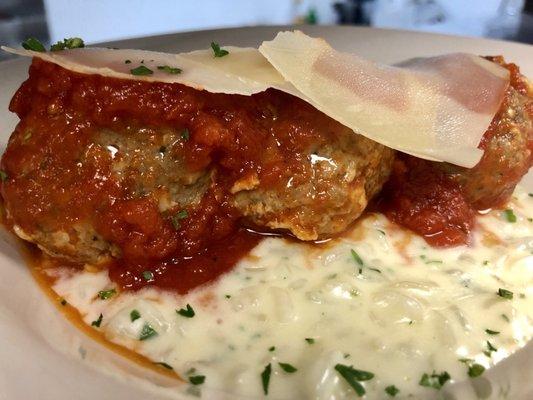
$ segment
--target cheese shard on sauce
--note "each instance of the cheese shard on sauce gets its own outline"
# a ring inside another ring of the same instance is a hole
[[[475,166],[483,154],[477,147],[499,106],[509,82],[508,70],[475,55],[459,54],[410,60],[394,67],[377,64],[354,55],[335,51],[324,40],[312,38],[300,32],[282,32],[272,41],[264,42],[259,49],[227,46],[229,55],[216,58],[211,50],[200,50],[187,53],[173,54],[140,50],[88,48],[48,52],[38,52],[2,47],[5,51],[26,56],[37,57],[76,72],[142,81],[176,83],[215,93],[251,95],[273,87],[301,98],[326,114],[362,135],[387,146],[422,158],[448,162],[467,167]],[[132,74],[133,69],[146,66],[152,73],[144,75]],[[158,67],[180,68],[179,74]]]
[[[66,50],[51,52],[40,52],[2,47],[4,51],[24,56],[37,57],[56,64],[75,72],[87,74],[97,74],[115,78],[155,82],[178,83],[200,90],[206,90],[213,93],[219,93],[249,95],[260,92],[272,87],[297,95],[296,91],[292,85],[288,83],[255,48],[225,47],[229,51],[229,55],[215,58],[212,50],[200,50],[187,53],[174,54],[141,50],[122,49],[88,48]],[[132,74],[131,70],[143,66],[147,68],[153,73],[145,75],[138,75]],[[157,68],[166,66],[172,68],[179,68],[181,72],[173,73]]]
[[[478,56],[459,53],[436,57],[414,59],[395,66],[378,64],[351,54],[336,51],[323,39],[312,38],[300,32],[279,32],[274,40],[263,42],[259,50],[287,81],[293,84],[316,108],[360,134],[389,147],[423,158],[444,161],[466,167],[474,167],[484,153],[477,147],[483,135],[501,104],[509,83],[509,74],[507,70]]]

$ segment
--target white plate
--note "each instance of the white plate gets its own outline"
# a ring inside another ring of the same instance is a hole
[[[176,398],[173,384],[119,357],[88,338],[67,322],[36,285],[18,252],[16,242],[9,234],[0,231],[0,400],[70,400],[74,399],[83,400],[135,400]],[[355,52],[367,58],[390,63],[417,56],[426,56],[461,51],[485,55],[502,55],[519,65],[525,75],[533,77],[533,46],[498,41],[398,31],[351,27],[327,27],[306,26],[298,28],[313,36],[325,37],[336,49]],[[184,33],[116,42],[113,46],[124,48],[135,48],[176,52],[208,47],[212,40],[225,45],[258,46],[261,41],[273,38],[276,32],[291,27],[257,27]],[[520,393],[514,393],[514,400],[533,399],[533,383],[531,379],[533,367],[533,343],[491,369],[485,376],[492,380],[513,380]],[[18,120],[7,109],[11,96],[26,77],[29,60],[23,59],[0,63],[0,141],[2,149]],[[462,390],[468,390],[459,383],[456,388],[456,399],[463,399]],[[146,383],[148,375],[157,385]],[[218,398],[214,393],[210,396],[204,394],[204,398]]]

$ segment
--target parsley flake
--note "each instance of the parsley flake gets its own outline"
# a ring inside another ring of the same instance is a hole
[[[83,48],[85,45],[84,41],[82,39],[77,37],[72,37],[74,38],[66,38],[62,40],[64,41],[59,41],[55,44],[52,45],[50,49],[52,51],[61,51],[67,49]]]
[[[297,368],[296,368],[290,364],[286,363],[284,363],[278,362],[279,366],[283,369],[284,372],[289,373],[293,373],[297,371]]]
[[[265,395],[268,395],[269,386],[272,368],[270,362],[265,368],[261,374],[262,385],[263,389]]]
[[[176,313],[182,316],[187,318],[191,318],[195,316],[195,313],[192,307],[188,304],[187,304],[185,309],[176,310]]]
[[[504,210],[503,214],[506,220],[510,223],[515,223],[517,222],[517,218],[512,209],[507,209],[505,210]]]
[[[189,378],[189,382],[194,385],[200,385],[204,383],[206,378],[205,376],[201,375],[198,375],[194,376],[190,376]]]
[[[385,388],[385,391],[389,396],[394,397],[401,391],[394,385],[390,385]]]
[[[26,39],[26,40],[22,42],[22,47],[27,50],[39,52],[46,52],[46,50],[43,44],[37,39],[33,37],[31,37]]]
[[[370,372],[355,369],[351,366],[340,364],[336,364],[334,368],[346,381],[354,390],[360,397],[364,395],[366,391],[364,387],[360,382],[369,380],[373,378],[374,374]]]
[[[110,289],[108,290],[103,290],[98,292],[98,297],[102,300],[106,300],[116,295],[116,290],[114,289]]]
[[[157,365],[163,367],[166,369],[171,370],[173,370],[173,367],[168,364],[164,362],[155,362],[152,364]]]
[[[275,346],[271,346],[268,350],[270,352],[271,352],[275,351],[276,347]]]
[[[184,219],[188,217],[188,213],[186,210],[182,210],[180,211],[171,217],[171,221],[173,226],[175,230],[179,230],[181,226],[180,220]]]
[[[501,297],[509,300],[513,299],[513,292],[510,291],[502,288],[499,288],[497,294]]]
[[[140,342],[141,341],[143,341],[158,335],[157,331],[152,328],[149,324],[145,324],[143,327],[139,337]]]
[[[133,322],[142,317],[139,311],[135,309],[130,312],[130,318],[131,322]]]
[[[186,128],[184,128],[181,133],[181,139],[185,141],[188,141],[190,137],[190,133],[188,129]]]
[[[221,49],[219,44],[215,42],[211,42],[211,47],[214,53],[214,57],[223,57],[229,54],[229,53],[227,50]]]
[[[351,249],[351,254],[353,259],[359,266],[359,273],[362,273],[362,267],[364,266],[364,262],[355,250]]]
[[[501,333],[499,331],[495,331],[490,329],[486,329],[485,332],[490,335],[497,335]]]
[[[130,72],[132,75],[141,76],[152,75],[153,73],[153,71],[145,66],[143,65],[140,66],[130,70]]]
[[[310,344],[314,344],[315,343],[315,339],[313,338],[305,338],[305,341]]]
[[[468,369],[468,376],[473,378],[481,376],[485,370],[485,368],[484,366],[480,364],[475,363],[471,365],[470,365]]]
[[[103,319],[103,315],[101,312],[97,320],[93,321],[91,324],[91,326],[100,327],[101,324]]]
[[[154,279],[154,275],[151,271],[147,270],[145,271],[143,271],[142,274],[143,278],[148,282],[153,280]]]
[[[8,175],[5,171],[1,170],[0,171],[0,179],[3,183],[4,182],[8,179]]]
[[[438,390],[440,390],[443,386],[451,377],[448,372],[445,371],[439,374],[438,375],[435,371],[431,374],[424,373],[421,378],[419,382],[419,386],[429,387]]]
[[[494,346],[492,345],[490,341],[487,341],[487,346],[489,353],[493,352],[497,352],[499,350]]]
[[[175,67],[171,67],[167,65],[163,66],[157,66],[157,69],[165,72],[171,74],[180,74],[182,71],[182,69]]]

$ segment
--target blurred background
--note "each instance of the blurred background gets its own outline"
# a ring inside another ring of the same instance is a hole
[[[54,43],[66,37],[77,36],[83,38],[88,44],[135,37],[214,28],[262,25],[307,24],[348,24],[494,38],[533,44],[533,0],[267,0],[27,0],[0,0],[0,45],[17,45],[31,35],[46,44]],[[7,56],[0,53],[0,59]]]

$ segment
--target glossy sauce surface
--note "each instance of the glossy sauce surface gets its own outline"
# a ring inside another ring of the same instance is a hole
[[[301,160],[301,153],[312,145],[319,146],[332,138],[343,127],[301,100],[274,90],[250,97],[216,94],[196,90],[177,84],[149,83],[78,74],[35,59],[30,69],[30,76],[13,98],[10,107],[21,119],[2,159],[2,169],[10,177],[2,183],[2,195],[10,211],[8,222],[30,236],[36,232],[60,231],[70,235],[75,226],[94,226],[94,237],[112,243],[111,251],[119,256],[107,263],[111,275],[124,289],[137,288],[150,284],[185,292],[226,272],[259,241],[260,237],[241,228],[239,213],[228,203],[226,196],[235,180],[250,173],[258,174],[262,188],[276,189],[307,180],[313,171]],[[171,206],[162,213],[157,183],[153,193],[145,196],[137,191],[138,181],[157,182],[158,174],[142,163],[136,170],[121,171],[118,180],[116,170],[116,149],[98,145],[98,136],[104,129],[126,136],[136,134],[145,136],[182,161],[184,186],[212,164],[217,164],[217,184],[209,187],[199,203]],[[177,132],[182,136],[167,150],[164,145],[165,132]],[[149,269],[154,279],[144,280],[141,275]],[[174,217],[184,210],[187,216],[176,221]],[[74,249],[78,236],[69,237]],[[320,211],[321,203],[318,199],[315,207]]]

